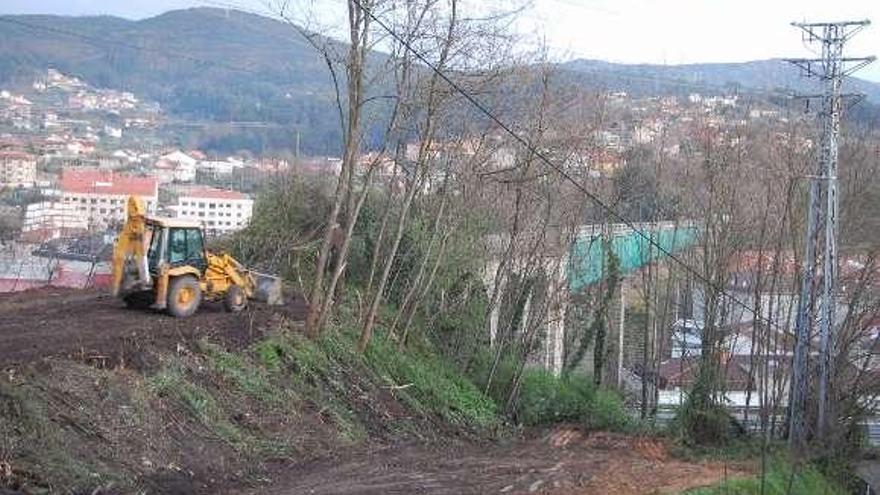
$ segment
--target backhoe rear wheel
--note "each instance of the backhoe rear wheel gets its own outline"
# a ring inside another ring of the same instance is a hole
[[[202,296],[201,290],[198,282],[193,276],[179,276],[172,279],[169,286],[167,305],[167,309],[170,314],[176,317],[187,317],[192,315],[198,308],[200,304]]]
[[[241,287],[237,285],[231,285],[224,296],[223,305],[227,312],[238,313],[245,309],[247,305],[247,298]]]

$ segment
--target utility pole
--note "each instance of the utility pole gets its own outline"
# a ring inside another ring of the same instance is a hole
[[[821,441],[826,435],[829,412],[829,380],[835,337],[836,284],[838,267],[838,165],[838,139],[843,95],[841,89],[844,78],[873,61],[874,57],[858,58],[847,58],[842,55],[845,43],[871,22],[867,20],[855,21],[805,23],[791,23],[803,32],[804,42],[821,44],[821,57],[813,59],[792,59],[788,61],[804,70],[808,76],[819,78],[823,85],[823,93],[809,97],[821,98],[821,120],[820,150],[817,174],[811,177],[807,221],[806,243],[796,325],[796,339],[789,406],[789,446],[796,449],[801,448],[806,440],[805,412],[809,378],[808,358],[816,300],[814,286],[817,258],[820,217],[824,224],[824,244],[822,252],[821,305],[819,324],[820,350],[816,434]],[[820,213],[823,195],[825,200],[824,211]]]

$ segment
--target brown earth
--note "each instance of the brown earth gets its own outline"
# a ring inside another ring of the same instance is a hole
[[[223,397],[226,387],[204,369],[204,362],[185,348],[204,337],[229,349],[242,349],[285,320],[303,319],[307,306],[298,298],[279,308],[255,304],[242,314],[228,314],[217,304],[205,304],[193,318],[177,319],[151,311],[127,310],[122,302],[100,292],[47,288],[0,296],[0,364],[7,372],[3,385],[23,396],[36,397],[50,406],[48,420],[57,429],[53,447],[68,450],[70,455],[83,458],[98,455],[104,464],[122,468],[138,477],[150,493],[312,494],[428,494],[541,493],[556,495],[608,494],[613,495],[676,493],[745,474],[747,469],[715,463],[695,463],[672,458],[662,440],[603,433],[588,434],[576,428],[561,427],[549,432],[536,432],[503,443],[453,439],[456,433],[425,418],[415,419],[392,395],[356,369],[326,379],[348,383],[347,400],[366,427],[366,441],[356,448],[335,438],[337,427],[324,406],[309,399],[290,400],[289,410],[266,408],[234,395]],[[217,391],[225,414],[245,431],[289,445],[297,455],[255,463],[204,427],[174,397],[146,398],[144,378],[157,368],[155,349],[175,351],[189,375],[208,389]],[[4,469],[21,478],[41,473],[21,471],[0,456],[0,479]],[[393,431],[405,421],[417,426],[403,437]],[[146,410],[136,422],[119,411]],[[39,431],[32,437],[22,436],[23,441],[41,442]],[[81,366],[66,359],[100,366]],[[115,493],[112,489],[95,493]]]
[[[553,495],[635,495],[671,494],[690,489],[714,485],[727,478],[748,475],[744,466],[730,466],[715,462],[697,463],[673,459],[662,440],[605,433],[588,434],[576,428],[563,427],[544,434],[530,436],[503,445],[493,444],[482,445],[460,444],[440,448],[425,446],[393,446],[331,460],[323,460],[278,468],[266,486],[230,493],[283,495],[304,494],[324,495],[363,494],[518,494],[537,493]]]
[[[274,308],[254,302],[243,313],[227,314],[219,303],[205,302],[197,313],[190,318],[179,319],[151,310],[128,310],[122,301],[102,291],[53,288],[41,288],[22,292],[0,295],[0,365],[8,368],[44,357],[65,357],[117,366],[144,368],[150,365],[140,350],[148,347],[173,348],[178,344],[205,337],[231,348],[239,348],[261,336],[272,320],[283,317],[299,320],[304,319],[307,308],[302,298],[291,298],[286,305]]]

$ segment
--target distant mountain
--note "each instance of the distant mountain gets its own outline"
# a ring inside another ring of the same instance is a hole
[[[630,88],[638,92],[664,93],[669,92],[689,93],[710,90],[728,90],[739,88],[749,91],[790,93],[794,91],[804,95],[818,93],[817,80],[804,77],[798,68],[780,59],[776,59],[738,63],[722,63],[671,65],[639,64],[618,64],[595,60],[579,59],[562,64],[562,67],[593,81],[612,87]],[[880,84],[852,77],[845,82],[845,91],[864,93],[869,101],[880,105]]]
[[[271,19],[232,10],[198,8],[170,12],[149,19],[132,21],[111,17],[0,16],[0,84],[27,83],[50,67],[81,78],[94,86],[128,90],[157,101],[167,110],[180,117],[221,121],[252,121],[287,124],[286,128],[251,129],[246,131],[264,139],[290,142],[295,128],[302,132],[302,144],[307,152],[320,153],[334,152],[339,140],[339,126],[333,118],[335,105],[331,80],[322,58],[293,27]],[[257,144],[245,138],[243,145]]]
[[[177,118],[266,123],[265,127],[189,129],[181,128],[181,139],[195,139],[201,147],[221,151],[291,148],[295,131],[300,133],[303,151],[309,153],[338,153],[340,134],[331,80],[322,58],[291,25],[272,19],[233,10],[210,8],[197,8],[170,12],[138,22],[111,17],[0,16],[0,84],[28,83],[51,67],[85,80],[93,86],[126,90],[156,101]],[[781,61],[773,60],[737,64],[655,65],[626,65],[590,60],[577,60],[561,64],[564,73],[573,81],[587,86],[626,90],[635,94],[678,94],[724,90],[736,87],[746,90],[793,89],[803,92],[816,92],[812,82],[799,76],[798,70]],[[866,93],[870,100],[880,105],[880,84],[852,78],[846,89]],[[381,139],[381,132],[370,132],[373,140]]]

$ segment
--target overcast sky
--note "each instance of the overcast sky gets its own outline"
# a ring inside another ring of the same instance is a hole
[[[817,20],[870,19],[876,22],[847,44],[847,56],[880,55],[880,0],[531,0],[531,6],[524,12],[517,28],[532,39],[544,37],[557,58],[590,58],[629,63],[659,63],[732,62],[781,57],[807,57],[812,56],[802,44],[800,34],[788,24],[796,20]],[[265,11],[265,3],[279,0],[0,0],[0,14],[45,13],[72,15],[108,14],[134,19],[152,16],[168,10],[202,5],[213,6],[240,6],[248,10]],[[344,2],[340,0],[300,0],[295,4],[309,6],[320,11],[329,19],[344,12]],[[880,82],[880,62],[858,72],[860,77]],[[514,5],[528,0],[491,0],[497,3]],[[484,4],[487,0],[463,0],[475,4]]]

